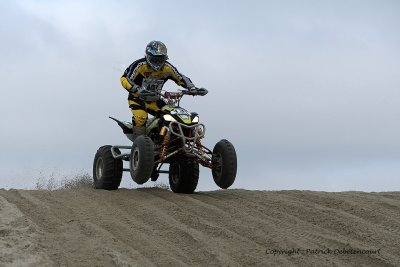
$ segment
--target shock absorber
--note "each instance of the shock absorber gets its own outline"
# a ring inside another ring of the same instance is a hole
[[[199,148],[199,153],[200,151],[201,155],[204,155],[204,152],[202,148],[203,146],[201,142],[201,139],[204,138],[204,128],[201,126],[200,125],[198,129],[196,129],[198,137],[196,138],[195,142],[198,148]]]
[[[160,159],[163,160],[164,160],[167,155],[167,149],[170,142],[170,133],[167,127],[165,126],[161,129],[160,134],[162,136],[164,136],[163,142],[160,149]]]

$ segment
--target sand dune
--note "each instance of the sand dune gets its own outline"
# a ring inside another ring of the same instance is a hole
[[[160,188],[108,191],[89,189],[48,191],[0,190],[0,266],[219,266],[268,266],[272,265],[329,266],[357,265],[374,266],[400,266],[400,192],[368,193],[354,192],[332,193],[304,191],[259,191],[231,190],[196,193],[192,195],[175,194]]]

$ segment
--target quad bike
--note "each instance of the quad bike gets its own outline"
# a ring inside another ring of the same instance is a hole
[[[214,146],[213,151],[204,146],[201,142],[205,135],[205,125],[199,122],[199,117],[197,113],[191,113],[180,106],[180,100],[184,95],[203,96],[209,92],[205,89],[198,88],[191,90],[182,90],[178,92],[159,91],[150,93],[156,94],[168,104],[156,115],[146,123],[146,135],[141,135],[136,138],[133,137],[132,122],[123,122],[111,117],[121,128],[126,136],[133,142],[131,146],[115,145],[109,145],[100,147],[95,155],[93,167],[94,186],[98,189],[114,190],[119,188],[122,177],[123,171],[130,172],[132,179],[138,184],[144,184],[150,179],[155,182],[161,173],[169,173],[169,184],[172,191],[176,193],[193,193],[197,187],[199,176],[199,164],[211,169],[214,181],[221,188],[226,189],[232,185],[235,179],[237,170],[237,159],[234,147],[229,141],[223,139]],[[123,168],[123,161],[129,162],[129,168]],[[165,164],[169,164],[169,170],[160,169]],[[128,150],[125,154],[120,151]]]

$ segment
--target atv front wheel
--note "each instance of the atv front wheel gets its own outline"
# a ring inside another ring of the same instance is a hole
[[[112,154],[110,145],[106,145],[99,148],[95,155],[93,166],[93,173],[94,187],[97,189],[116,190],[119,186],[122,178],[123,168],[123,163],[121,159],[115,159]],[[117,153],[120,153],[119,149],[115,149]]]
[[[141,135],[136,138],[132,145],[130,160],[130,173],[133,180],[138,184],[143,184],[148,181],[153,171],[154,159],[154,144],[152,140],[147,136]]]
[[[215,182],[220,188],[225,189],[231,186],[234,182],[236,177],[237,167],[237,159],[236,152],[233,145],[227,140],[223,139],[218,142],[215,146],[213,150],[212,163],[213,167],[212,170],[212,174]]]
[[[183,193],[190,194],[194,192],[197,186],[199,177],[199,164],[192,161],[187,161],[181,160],[170,164],[169,171],[169,182],[171,190],[176,193]]]

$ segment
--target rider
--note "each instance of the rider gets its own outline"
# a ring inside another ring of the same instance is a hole
[[[154,116],[166,103],[155,94],[150,94],[153,92],[160,92],[163,86],[168,79],[172,80],[178,85],[190,90],[196,88],[189,78],[179,73],[177,69],[167,61],[168,58],[166,45],[159,41],[152,41],[146,46],[145,57],[137,60],[130,65],[125,71],[121,78],[121,85],[129,92],[128,101],[132,114],[133,132],[134,138],[145,133],[145,126],[149,113]]]

